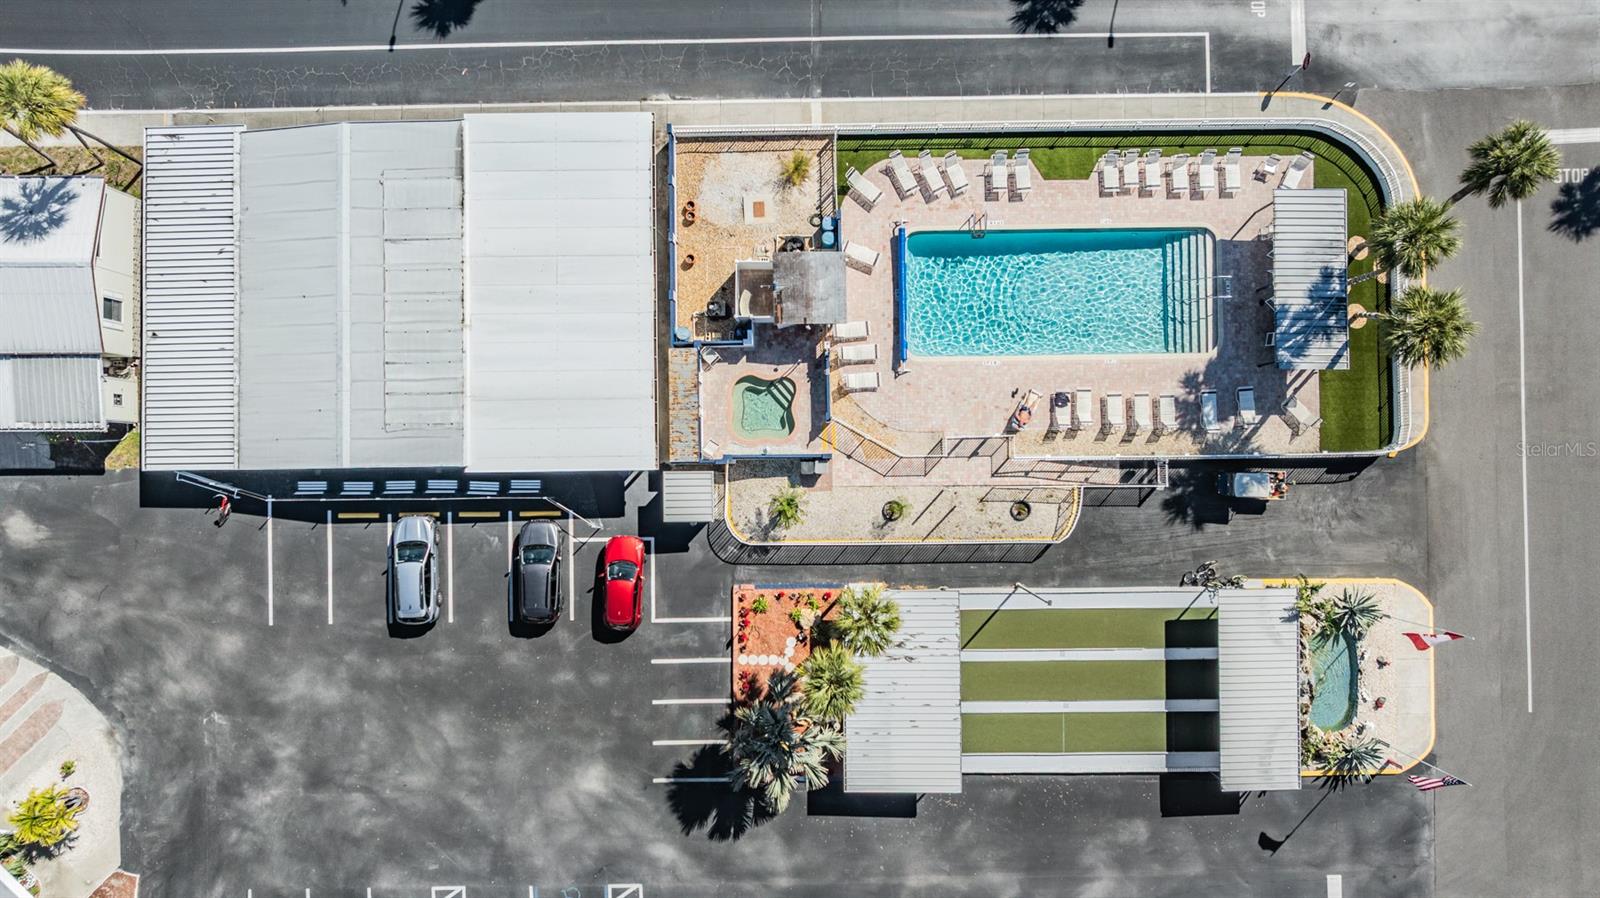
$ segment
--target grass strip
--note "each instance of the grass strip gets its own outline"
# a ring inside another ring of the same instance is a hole
[[[962,649],[1027,649],[1212,647],[1216,646],[1216,626],[1212,609],[1155,608],[1116,609],[966,610],[961,612]]]
[[[968,753],[999,753],[1042,754],[1066,752],[1121,752],[1218,751],[1217,718],[1216,714],[1142,712],[1110,713],[1085,713],[1013,714],[965,714],[962,718],[962,751]]]
[[[961,665],[961,697],[963,701],[1092,701],[1115,700],[1212,699],[1217,698],[1217,665],[1213,661],[1021,661],[1017,662],[968,662]]]

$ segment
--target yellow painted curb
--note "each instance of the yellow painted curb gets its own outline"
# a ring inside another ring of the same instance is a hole
[[[373,512],[340,512],[336,514],[336,518],[340,520],[376,520],[380,518],[379,513]]]
[[[1303,99],[1329,104],[1343,112],[1359,119],[1373,129],[1387,141],[1402,164],[1411,183],[1414,195],[1421,196],[1420,186],[1410,162],[1396,140],[1376,121],[1348,104],[1319,95],[1295,91],[1280,91],[1270,95],[1274,95]],[[1431,423],[1431,398],[1430,369],[1425,365],[1420,367],[1421,378],[1422,420],[1421,428],[1407,443],[1387,453],[1388,458],[1397,457],[1399,453],[1415,447],[1419,444],[1428,431]],[[1425,286],[1427,282],[1425,273],[1418,281]],[[1270,94],[1263,92],[1264,97]]]
[[[501,512],[495,511],[462,511],[455,514],[459,518],[500,518],[503,516]]]
[[[1434,627],[1434,616],[1435,606],[1427,596],[1411,584],[1395,578],[1381,577],[1349,578],[1342,577],[1316,578],[1307,577],[1311,582],[1332,585],[1369,585],[1378,584],[1401,588],[1409,591],[1422,601],[1428,610],[1428,625],[1431,632]],[[1437,728],[1436,677],[1435,651],[1431,648],[1428,652],[1430,697],[1430,732],[1428,746],[1406,765],[1397,769],[1391,768],[1376,771],[1376,775],[1398,775],[1412,769],[1432,752],[1436,743]],[[1262,578],[1263,585],[1292,587],[1298,585],[1299,579],[1295,578]],[[1325,771],[1302,771],[1302,777],[1323,777],[1331,775]]]
[[[534,510],[528,511],[518,511],[518,518],[555,518],[560,517],[562,513],[557,510]]]

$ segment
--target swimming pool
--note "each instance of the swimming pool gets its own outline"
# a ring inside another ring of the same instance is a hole
[[[1206,352],[1213,343],[1208,280],[1212,267],[1210,234],[1202,229],[1123,229],[1083,230],[990,230],[980,239],[968,231],[924,231],[909,235],[906,246],[903,321],[908,352],[924,356],[995,356]]]
[[[739,379],[733,386],[732,428],[738,437],[747,441],[757,441],[782,438],[791,434],[796,426],[792,406],[796,393],[796,384],[791,378],[783,377],[771,380],[750,375]]]

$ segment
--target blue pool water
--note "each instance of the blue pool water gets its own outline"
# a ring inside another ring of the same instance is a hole
[[[1194,347],[1176,346],[1172,294],[1183,272],[1209,270],[1209,260],[1199,261],[1196,237],[1205,232],[1193,229],[1109,229],[1101,230],[1026,230],[990,231],[981,240],[964,231],[925,231],[908,236],[906,259],[905,330],[909,353],[928,356],[972,356],[1154,353],[1192,351]]]
[[[1313,637],[1311,645],[1313,680],[1313,698],[1309,716],[1310,722],[1325,731],[1337,731],[1348,725],[1355,716],[1359,699],[1359,686],[1357,678],[1356,645],[1342,634],[1336,634],[1329,638]]]

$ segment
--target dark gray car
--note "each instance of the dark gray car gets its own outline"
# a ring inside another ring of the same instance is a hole
[[[431,624],[437,619],[439,606],[438,529],[434,520],[428,516],[410,515],[396,521],[388,550],[388,620],[392,624],[417,626]]]
[[[550,624],[559,619],[562,609],[560,531],[553,523],[533,520],[522,527],[514,543],[511,591],[512,620],[524,624]]]

